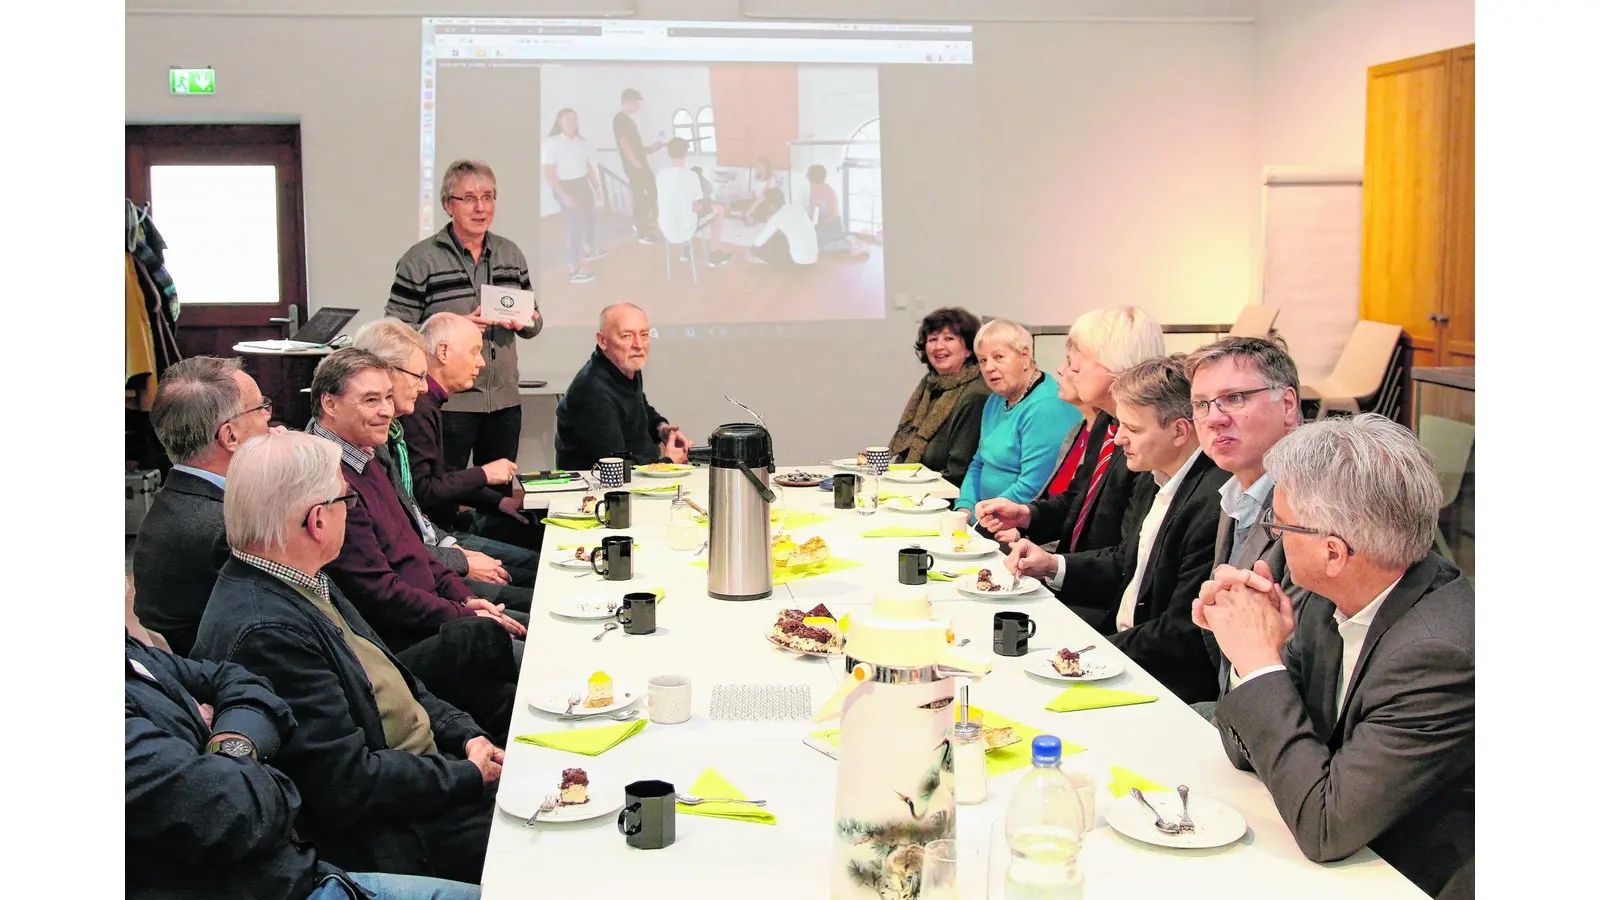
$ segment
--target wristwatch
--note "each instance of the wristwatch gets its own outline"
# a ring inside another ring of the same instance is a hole
[[[212,739],[206,746],[206,752],[236,758],[248,757],[252,759],[259,759],[255,746],[252,742],[245,738],[238,736],[225,737]]]

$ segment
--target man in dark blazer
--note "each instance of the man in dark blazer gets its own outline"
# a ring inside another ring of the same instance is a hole
[[[1473,586],[1456,567],[1431,550],[1442,491],[1429,459],[1413,434],[1379,415],[1364,414],[1306,425],[1278,443],[1265,457],[1276,484],[1267,527],[1279,535],[1292,582],[1314,593],[1296,607],[1260,561],[1252,572],[1223,566],[1192,605],[1193,621],[1212,632],[1240,680],[1217,704],[1214,720],[1231,761],[1260,775],[1303,853],[1317,863],[1341,859],[1367,845],[1433,896],[1474,854],[1475,679]]]
[[[1202,445],[1222,470],[1233,475],[1219,490],[1221,511],[1217,525],[1213,568],[1226,565],[1247,570],[1264,561],[1272,579],[1282,587],[1290,599],[1298,602],[1307,592],[1292,585],[1286,572],[1282,547],[1261,521],[1261,511],[1271,508],[1274,482],[1264,463],[1266,453],[1300,424],[1298,368],[1280,343],[1258,338],[1229,337],[1197,350],[1186,358],[1186,368],[1191,384],[1191,408]],[[1204,632],[1202,637],[1215,671],[1220,694],[1225,694],[1236,681],[1212,634]],[[1195,709],[1208,718],[1212,712],[1208,703],[1200,702]]]
[[[430,875],[474,883],[480,879],[492,808],[492,786],[498,782],[503,753],[468,714],[434,696],[395,656],[322,570],[340,552],[352,490],[341,472],[339,447],[321,438],[297,433],[270,436],[248,444],[235,458],[226,508],[233,557],[225,564],[203,618],[195,650],[196,657],[236,663],[268,679],[293,712],[298,724],[276,759],[303,794],[302,832],[333,862],[347,869]]]
[[[1214,671],[1190,614],[1191,603],[1211,571],[1212,537],[1219,512],[1215,492],[1229,476],[1202,453],[1189,416],[1189,384],[1179,357],[1149,359],[1120,373],[1113,388],[1122,426],[1116,438],[1137,478],[1123,524],[1121,540],[1116,546],[1078,553],[1052,554],[1025,538],[1017,541],[1005,563],[1011,571],[1039,577],[1073,609],[1090,611],[1112,643],[1186,702],[1215,699],[1217,691]]]
[[[162,374],[150,416],[153,429],[174,465],[140,526],[135,541],[132,566],[136,587],[135,612],[144,627],[160,634],[178,655],[188,654],[218,571],[228,556],[223,517],[223,496],[230,459],[244,442],[268,431],[271,409],[254,380],[242,370],[240,360],[201,356],[179,361]]]
[[[270,764],[296,723],[289,708],[265,680],[232,663],[196,662],[144,645],[130,635],[125,638],[125,808],[127,896],[135,898],[228,897],[256,900],[347,900],[364,888],[383,900],[426,896],[439,900],[475,900],[480,894],[475,886],[407,876],[343,872],[321,859],[315,847],[299,838],[293,828],[301,805],[300,793],[289,777]]]
[[[1090,428],[1080,463],[1066,489],[1050,498],[1021,505],[999,497],[981,502],[975,508],[978,524],[1003,543],[1013,543],[1021,536],[1040,546],[1054,541],[1061,553],[1079,552],[1115,546],[1122,541],[1123,519],[1129,505],[1137,472],[1129,469],[1123,448],[1115,439],[1120,426],[1111,386],[1118,374],[1143,361],[1165,356],[1161,323],[1138,307],[1099,308],[1080,315],[1070,329],[1066,368],[1083,403],[1099,411]]]

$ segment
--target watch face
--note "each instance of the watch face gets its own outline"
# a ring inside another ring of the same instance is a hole
[[[247,741],[237,738],[230,738],[221,742],[218,749],[219,753],[232,757],[249,757],[252,753],[251,745]]]

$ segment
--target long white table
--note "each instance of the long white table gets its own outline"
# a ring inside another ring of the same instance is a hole
[[[800,539],[820,533],[837,556],[865,563],[862,567],[779,586],[771,599],[740,603],[708,598],[704,570],[687,565],[693,556],[667,549],[667,501],[635,496],[630,530],[548,528],[544,550],[624,532],[636,538],[634,580],[603,583],[546,565],[539,574],[512,735],[572,728],[528,707],[530,696],[553,685],[568,692],[597,669],[641,688],[655,674],[683,674],[693,681],[692,719],[681,725],[651,725],[605,754],[589,757],[511,742],[501,789],[551,792],[563,767],[583,767],[598,781],[666,780],[685,793],[702,769],[714,767],[748,796],[768,799],[777,826],[678,814],[676,844],[655,852],[629,848],[617,830],[615,814],[580,823],[535,825],[496,811],[482,884],[486,898],[598,896],[820,898],[828,896],[836,762],[801,742],[820,726],[807,721],[752,723],[709,720],[712,689],[717,684],[797,684],[809,687],[814,711],[831,695],[843,674],[841,661],[798,657],[779,651],[763,638],[780,609],[825,603],[837,615],[869,606],[874,588],[895,583],[896,553],[908,540],[859,537],[863,529],[931,523],[931,518],[881,510],[870,517],[831,509],[831,494],[814,489],[787,489],[789,505],[830,515],[827,523],[794,530]],[[1155,694],[1154,704],[1058,714],[1043,708],[1063,687],[1023,673],[1018,659],[996,656],[994,673],[972,686],[972,703],[1089,748],[1067,761],[1099,770],[1098,826],[1085,841],[1080,859],[1089,897],[1151,897],[1164,890],[1197,898],[1419,898],[1425,895],[1368,849],[1336,864],[1312,864],[1300,853],[1260,780],[1228,763],[1213,727],[1135,665],[1102,686]],[[1235,845],[1213,851],[1177,851],[1126,839],[1104,824],[1110,764],[1116,764],[1168,785],[1184,783],[1241,811],[1251,830]],[[965,600],[949,583],[929,582],[935,613],[949,618],[958,636],[989,646],[994,611],[1020,608],[1039,623],[1034,649],[1088,645],[1099,635],[1047,594],[1017,602]],[[582,591],[612,596],[655,587],[667,590],[654,636],[629,636],[617,630],[595,644],[602,623],[558,619],[547,613],[552,599]],[[990,839],[1022,771],[990,779],[987,802],[958,808],[958,836]],[[685,480],[702,504],[707,498],[707,475],[702,469]],[[997,873],[1005,864],[1003,852],[992,861]]]

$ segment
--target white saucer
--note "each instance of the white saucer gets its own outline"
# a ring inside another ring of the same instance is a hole
[[[584,707],[581,701],[572,707],[571,716],[589,716],[618,711],[632,705],[643,696],[639,686],[613,680],[613,702],[605,707]],[[567,707],[571,692],[587,695],[587,685],[585,680],[574,683],[566,692],[557,688],[547,687],[533,695],[529,702],[537,709],[557,715],[567,715]]]
[[[583,519],[594,520],[595,516],[593,511],[586,512],[582,511],[581,498],[577,500],[570,500],[557,504],[552,504],[549,508],[547,513],[551,518],[572,519]]]
[[[679,478],[693,473],[693,466],[674,464],[660,464],[672,466],[671,470],[654,471],[638,466],[634,467],[633,471],[641,476],[656,478]]]
[[[549,564],[554,567],[571,570],[593,570],[590,562],[577,560],[574,555],[575,550],[559,551],[561,556],[553,557]]]
[[[984,599],[1004,599],[1017,597],[1032,593],[1041,588],[1041,583],[1031,576],[1020,576],[1016,589],[1008,591],[983,591],[976,588],[977,574],[968,574],[957,578],[953,585],[962,593],[975,598]],[[1008,572],[996,570],[992,580],[1007,583],[1010,576]]]
[[[976,559],[999,551],[999,543],[990,539],[974,535],[967,541],[967,549],[960,551],[950,549],[951,543],[948,539],[937,538],[923,546],[934,557],[962,560]]]
[[[1124,670],[1123,661],[1108,654],[1103,655],[1094,649],[1080,656],[1080,666],[1084,673],[1080,676],[1069,676],[1060,674],[1050,661],[1061,648],[1053,648],[1046,652],[1030,653],[1024,660],[1022,668],[1027,673],[1051,680],[1076,683],[1106,680],[1121,674]]]
[[[917,470],[890,470],[883,475],[884,480],[899,483],[919,484],[928,483],[940,480],[941,474],[925,467]]]
[[[563,768],[583,768],[590,778],[587,802],[581,805],[560,806],[539,815],[538,822],[577,822],[608,815],[617,811],[625,801],[624,779],[589,765],[561,767],[548,765],[518,766],[513,770],[516,774],[502,779],[497,790],[496,804],[507,813],[524,821],[534,813],[547,795],[558,794]]]
[[[621,600],[615,596],[600,596],[597,592],[586,595],[557,597],[552,603],[548,611],[553,615],[571,619],[594,620],[614,619],[617,611],[621,608]]]
[[[915,514],[935,513],[949,509],[950,504],[948,500],[931,497],[924,497],[919,505],[912,505],[910,498],[896,497],[880,504],[884,508],[897,512]]]
[[[1106,812],[1107,824],[1125,836],[1143,842],[1160,846],[1183,849],[1200,849],[1227,846],[1247,834],[1248,826],[1242,815],[1230,806],[1191,792],[1189,796],[1189,813],[1197,831],[1189,834],[1165,834],[1155,827],[1153,814],[1130,794],[1113,800]],[[1166,820],[1177,822],[1183,809],[1177,792],[1143,792],[1146,799]]]

